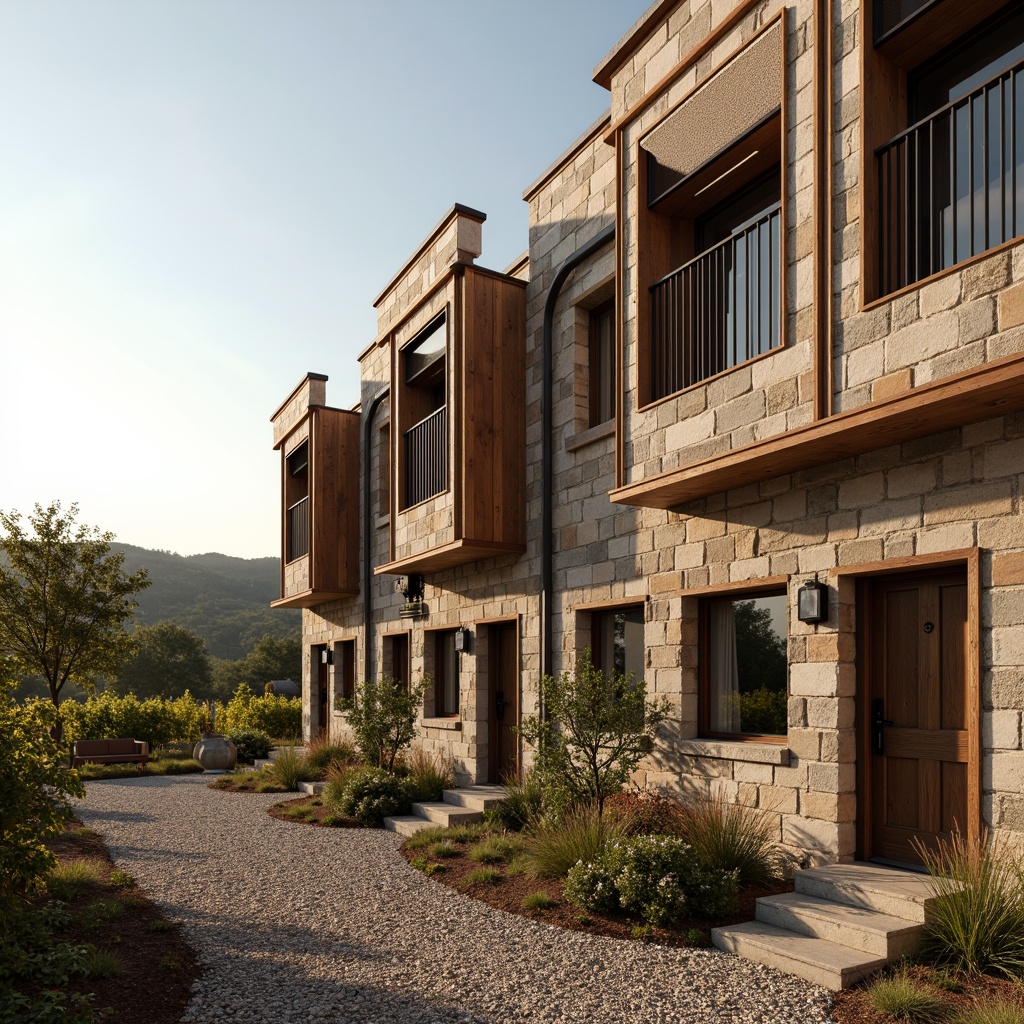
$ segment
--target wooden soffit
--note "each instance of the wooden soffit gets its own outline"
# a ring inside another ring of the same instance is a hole
[[[435,572],[489,558],[510,554],[523,554],[526,549],[525,545],[506,543],[460,539],[374,568],[374,575],[390,574],[401,575]]]
[[[971,423],[1024,410],[1024,354],[1016,354],[882,401],[874,402],[717,456],[614,489],[610,493],[611,500],[622,504],[675,510],[690,501],[809,468],[820,466]]]

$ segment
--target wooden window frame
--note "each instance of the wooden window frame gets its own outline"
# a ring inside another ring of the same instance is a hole
[[[355,693],[356,638],[344,638],[333,642],[333,663],[335,678],[334,694],[335,698],[354,699]],[[346,653],[351,653],[351,672],[346,672]],[[340,686],[338,679],[340,673]]]
[[[407,688],[411,683],[412,674],[411,667],[411,630],[389,632],[382,635],[383,643],[390,648],[387,652],[386,659],[390,666],[391,670],[388,674],[397,681],[404,684]],[[395,651],[396,641],[404,641],[405,646],[404,659],[404,678],[395,671]]]
[[[617,613],[638,610],[641,614],[645,629],[644,646],[644,661],[646,661],[646,643],[647,605],[645,600],[639,600],[613,604],[606,607],[594,607],[589,610],[590,640],[590,648],[593,667],[608,674],[614,673],[614,666],[608,669],[601,665],[600,651],[603,629],[601,620],[609,616],[613,616]]]
[[[753,581],[749,586],[740,585],[721,588],[698,589],[693,595],[698,597],[698,637],[697,654],[698,738],[741,743],[765,743],[783,745],[788,744],[788,715],[786,733],[782,735],[736,732],[724,732],[710,728],[710,605],[717,600],[740,601],[758,597],[781,596],[790,597],[787,583],[765,581],[759,584]],[[789,691],[788,669],[790,625],[787,617],[787,696]]]

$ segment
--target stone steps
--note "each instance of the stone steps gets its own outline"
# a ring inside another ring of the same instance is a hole
[[[719,948],[774,967],[831,989],[844,989],[918,947],[933,896],[927,875],[863,863],[852,863],[805,869],[793,876],[796,892],[757,899],[756,921],[711,930],[713,943]]]
[[[423,828],[434,827],[448,827],[452,825],[474,823],[481,820],[484,811],[493,807],[505,797],[504,787],[493,785],[480,785],[444,790],[442,801],[417,803],[412,806],[413,815],[385,818],[385,828],[407,836],[412,835]]]

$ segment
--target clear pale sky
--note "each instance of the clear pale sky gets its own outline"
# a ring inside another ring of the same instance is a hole
[[[481,264],[501,270],[527,248],[527,208],[521,192],[608,107],[608,93],[591,82],[592,69],[647,8],[647,0],[394,0],[386,4],[332,0],[0,0],[0,509],[29,512],[34,502],[79,502],[81,521],[112,531],[125,542],[187,554],[215,551],[246,557],[279,554],[279,469],[268,417],[307,370],[328,373],[328,403],[348,407],[359,399],[357,354],[376,333],[372,300],[454,201],[486,211]]]

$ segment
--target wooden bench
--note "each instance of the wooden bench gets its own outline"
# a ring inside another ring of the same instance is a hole
[[[108,739],[104,740],[76,740],[74,745],[72,766],[78,767],[86,763],[108,764],[127,763],[137,763],[141,766],[149,760],[149,751],[148,742],[131,739]]]

